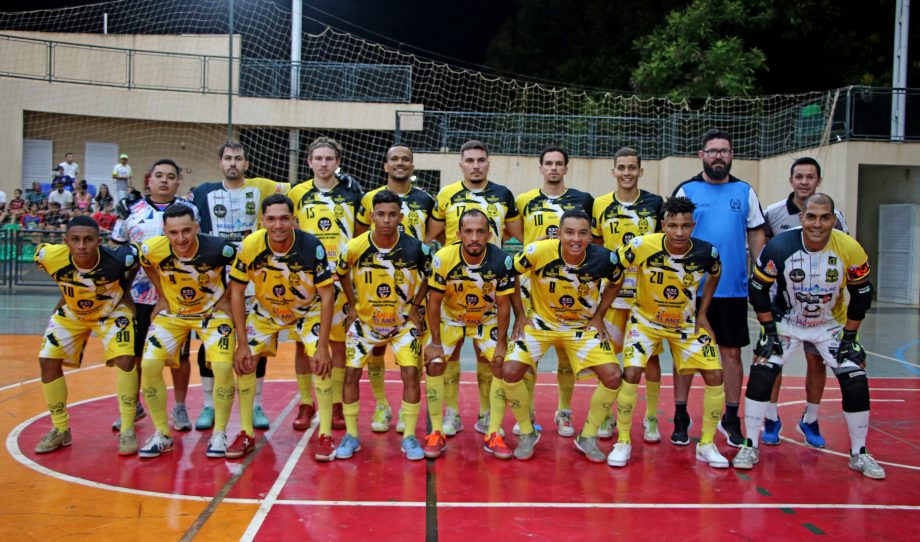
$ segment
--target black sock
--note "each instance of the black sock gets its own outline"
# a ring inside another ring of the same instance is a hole
[[[687,408],[687,402],[675,402],[675,415],[677,416],[684,415],[688,415]]]
[[[738,414],[739,404],[730,404],[726,403],[725,408],[726,409],[725,416],[725,420],[734,420],[738,419]]]

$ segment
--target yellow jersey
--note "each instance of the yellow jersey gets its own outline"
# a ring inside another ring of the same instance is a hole
[[[444,323],[455,326],[476,326],[484,324],[488,325],[497,321],[496,297],[509,295],[514,292],[515,282],[512,258],[497,246],[487,242],[483,260],[476,266],[466,263],[460,243],[445,246],[435,254],[431,266],[431,275],[428,279],[429,288],[442,294],[441,317]]]
[[[407,234],[419,240],[424,242],[425,238],[427,221],[431,214],[435,204],[434,198],[425,191],[413,186],[407,194],[398,194],[402,202],[402,209],[403,219],[398,227],[399,231]],[[386,184],[369,192],[363,196],[357,217],[357,221],[367,227],[373,228],[373,223],[371,219],[373,197],[382,190],[387,189]]]
[[[319,189],[314,184],[314,178],[294,186],[288,194],[295,206],[295,213],[300,229],[316,236],[323,245],[330,265],[334,266],[340,254],[354,234],[356,216],[363,193],[357,185],[348,181],[338,180],[336,185],[329,189]]]
[[[513,195],[507,187],[490,181],[480,190],[473,191],[467,188],[461,180],[445,187],[438,193],[435,206],[431,216],[434,220],[445,222],[445,244],[452,244],[458,240],[459,228],[459,219],[465,210],[473,208],[480,209],[487,216],[492,234],[492,241],[501,244],[505,223],[521,219]]]
[[[523,221],[524,233],[523,245],[527,245],[541,239],[556,237],[561,216],[566,210],[583,210],[591,217],[594,200],[590,194],[569,187],[563,194],[554,197],[545,195],[541,189],[533,189],[517,197],[516,206]]]

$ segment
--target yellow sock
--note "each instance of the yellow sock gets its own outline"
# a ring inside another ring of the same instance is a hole
[[[460,368],[461,370],[459,361],[453,362],[447,362],[445,374],[445,406],[453,409],[454,411],[459,412],[459,406],[458,402],[459,398]]]
[[[237,387],[239,395],[239,405],[241,430],[251,436],[254,435],[253,423],[255,391],[256,383],[256,373],[245,375],[240,375],[237,379]]]
[[[171,435],[168,424],[167,403],[167,394],[165,382],[162,374],[165,366],[165,360],[157,360],[143,359],[142,364],[142,389],[149,412],[157,431],[166,436]]]
[[[120,414],[122,423],[122,431],[134,429],[134,421],[138,397],[137,395],[138,391],[137,384],[138,384],[136,368],[132,365],[131,371],[125,371],[117,366],[116,388]]]
[[[301,404],[306,405],[313,405],[313,374],[295,374]]]
[[[599,381],[591,399],[587,418],[581,432],[582,437],[596,437],[598,429],[612,409],[617,400],[618,393],[619,389],[610,389],[606,387]]]
[[[477,380],[478,386],[480,407],[479,411],[480,417],[489,411],[489,398],[493,376],[491,365],[486,363],[479,362],[476,367],[477,371]]]
[[[377,406],[389,406],[386,395],[385,386],[385,367],[384,356],[371,354],[367,365],[368,375],[371,386],[372,393]]]
[[[531,434],[534,430],[530,418],[530,400],[525,383],[521,380],[513,383],[504,382],[504,386],[505,396],[508,404],[511,408],[515,418],[519,425],[522,434]]]
[[[489,435],[499,432],[506,412],[505,382],[500,378],[493,376],[490,392],[490,406]]]
[[[703,405],[703,415],[701,436],[700,443],[704,444],[713,442],[717,425],[721,418],[725,402],[724,386],[720,384],[717,386],[705,386]]]
[[[67,401],[68,391],[66,383],[63,376],[51,382],[42,384],[43,390],[54,427],[63,432],[69,428],[69,417],[67,407]]]
[[[235,388],[232,363],[220,362],[222,363],[211,363],[215,381],[213,396],[215,408],[215,417],[214,432],[226,433],[226,429],[230,416],[234,400]]]
[[[405,425],[405,429],[403,433],[403,439],[411,436],[415,436],[420,410],[420,403],[407,403],[406,401],[402,401],[401,406],[403,414],[403,418]]]
[[[331,377],[333,385],[333,403],[343,403],[342,395],[345,377],[345,367],[332,367]]]
[[[556,350],[559,358],[557,370],[557,374],[558,392],[559,396],[558,401],[558,410],[571,410],[571,402],[574,390],[575,382],[575,375],[567,356],[564,351]]]
[[[633,384],[623,380],[619,389],[617,400],[618,401],[617,408],[618,414],[617,418],[618,442],[631,443],[630,435],[634,413],[637,401],[638,389],[638,384]]]
[[[536,377],[534,371],[527,371],[524,375],[522,379],[527,389],[530,400],[531,409],[535,403],[535,393]]]
[[[353,403],[343,403],[343,412],[346,423],[346,432],[354,437],[358,437],[358,417],[360,409],[360,401],[356,401]]]
[[[333,384],[331,378],[328,376],[324,378],[313,378],[313,384],[316,394],[316,400],[320,418],[318,434],[331,436],[332,432],[331,426],[332,420],[333,392]]]
[[[425,384],[428,415],[431,422],[432,432],[440,431],[443,435],[443,413],[444,381],[444,375],[435,376],[427,375]]]
[[[660,381],[650,381],[646,380],[645,384],[646,388],[646,404],[647,402],[645,418],[656,417],[657,419],[657,412],[661,385]]]

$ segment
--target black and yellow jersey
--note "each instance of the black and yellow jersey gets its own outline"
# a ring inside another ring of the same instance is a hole
[[[493,323],[497,318],[496,297],[513,294],[515,282],[512,258],[497,246],[487,242],[483,260],[476,266],[466,263],[460,244],[456,243],[447,246],[438,251],[433,258],[431,275],[428,280],[429,288],[443,294],[441,307],[442,321],[448,325],[461,326],[474,326]]]
[[[381,249],[374,245],[370,231],[348,242],[345,250],[338,258],[337,273],[341,275],[350,274],[355,292],[357,304],[355,308],[360,321],[380,335],[390,335],[406,322],[409,309],[409,305],[430,272],[431,258],[428,246],[408,235],[400,233],[395,245],[389,249]]]
[[[636,298],[632,310],[649,322],[670,328],[693,328],[695,324],[697,290],[705,275],[719,276],[721,272],[721,263],[718,251],[713,244],[691,237],[690,248],[685,254],[673,255],[664,247],[665,234],[658,233],[633,238],[628,244],[619,248],[616,253],[619,268],[622,272],[633,266],[637,268],[637,287]]]
[[[401,232],[406,233],[421,241],[425,240],[427,220],[430,216],[435,205],[434,198],[425,191],[413,186],[407,194],[398,194],[402,202],[402,210],[403,218],[401,223],[398,227]],[[373,223],[371,219],[373,197],[382,190],[387,189],[386,184],[365,194],[361,201],[360,208],[356,219],[362,225],[373,228]]]
[[[81,320],[97,320],[108,316],[122,300],[130,286],[129,279],[139,264],[137,246],[130,244],[111,249],[101,245],[98,250],[99,260],[94,268],[86,270],[77,268],[72,259],[69,247],[63,244],[43,244],[38,247],[34,257],[35,263],[55,280],[62,293],[64,304],[59,310],[63,311],[62,315]]]
[[[254,309],[256,313],[272,320],[281,325],[289,324],[306,315],[318,307],[317,287],[332,284],[332,274],[329,268],[324,247],[314,235],[298,230],[294,231],[294,242],[285,254],[276,253],[270,248],[267,231],[261,230],[246,237],[230,271],[230,279],[243,284],[254,283],[256,302]]]
[[[182,259],[173,254],[167,236],[158,236],[145,241],[141,247],[141,263],[147,272],[157,274],[171,314],[182,317],[193,317],[210,312],[221,298],[226,290],[226,269],[234,260],[237,250],[233,242],[222,238],[197,234],[198,248],[194,256],[189,259]]]
[[[632,202],[621,202],[616,197],[616,193],[612,192],[599,197],[594,202],[592,216],[593,227],[592,232],[595,238],[603,239],[603,245],[610,250],[616,250],[630,242],[634,237],[657,232],[661,230],[660,218],[663,201],[662,197],[644,190],[640,189],[638,198]]]
[[[435,206],[431,215],[433,219],[445,222],[445,244],[450,244],[458,240],[459,228],[459,217],[468,209],[476,208],[485,213],[488,218],[493,241],[500,243],[502,239],[505,223],[521,219],[514,201],[513,193],[505,186],[489,181],[483,189],[474,191],[467,188],[461,180],[445,187],[438,193]]]
[[[768,241],[761,253],[753,273],[759,280],[767,284],[776,283],[777,288],[773,303],[773,311],[776,318],[795,325],[806,327],[846,323],[846,309],[844,302],[843,289],[847,283],[859,283],[867,280],[870,274],[867,255],[858,242],[841,231],[833,230],[827,245],[819,252],[810,252],[804,246],[801,229],[795,229],[780,234]]]
[[[524,233],[523,245],[527,245],[541,239],[556,237],[561,216],[567,210],[582,210],[591,216],[595,199],[590,194],[569,187],[563,194],[554,197],[545,195],[541,189],[533,189],[517,197],[516,206],[523,221]]]
[[[346,244],[354,235],[356,215],[363,193],[356,184],[340,180],[331,189],[319,189],[314,184],[314,178],[293,187],[288,195],[295,204],[295,213],[300,229],[316,236],[324,246],[330,265],[334,265],[339,255],[344,249]]]
[[[559,239],[548,239],[529,244],[514,259],[514,270],[520,274],[529,274],[531,287],[532,319],[536,328],[544,330],[555,330],[559,331],[583,329],[594,315],[599,305],[601,284],[604,279],[615,280],[620,276],[613,253],[599,245],[589,244],[582,262],[575,267],[563,262]]]

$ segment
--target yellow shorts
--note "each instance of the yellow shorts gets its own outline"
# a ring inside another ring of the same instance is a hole
[[[506,357],[506,361],[516,361],[528,365],[535,370],[539,362],[549,349],[555,347],[558,351],[563,350],[570,361],[574,372],[578,378],[587,378],[593,376],[593,371],[589,368],[609,363],[617,364],[617,360],[610,344],[599,339],[596,331],[561,331],[539,330],[529,326],[524,326],[524,340],[514,341],[509,347],[509,351]]]
[[[675,373],[690,374],[703,370],[722,370],[715,342],[704,329],[694,334],[692,329],[686,330],[667,328],[643,322],[633,315],[627,326],[623,359],[624,367],[645,367],[649,357],[661,351],[662,343],[667,341],[674,360]]]
[[[344,326],[347,314],[347,299],[342,289],[338,280],[334,280],[333,284],[334,288],[335,301],[333,317],[329,340],[335,342],[346,342],[346,331]]]
[[[55,310],[46,329],[39,357],[49,359],[61,359],[66,367],[79,367],[82,361],[82,354],[86,341],[93,331],[100,338],[106,350],[106,364],[112,367],[114,358],[134,355],[133,347],[136,323],[133,311],[122,305],[118,305],[109,316],[95,320],[83,320],[70,316],[64,307]]]
[[[625,309],[610,307],[605,315],[605,324],[607,332],[612,341],[615,353],[620,354],[623,349],[623,339],[628,319],[630,313],[630,309]]]
[[[490,363],[497,347],[498,331],[496,322],[474,326],[463,326],[447,325],[442,322],[440,328],[440,335],[444,353],[451,359],[456,350],[462,343],[464,337],[470,337],[473,341],[474,346],[479,352],[481,357]]]
[[[517,276],[519,284],[522,302],[526,317],[532,317],[532,307],[530,283],[530,278],[528,274]]]
[[[214,311],[211,316],[202,318],[180,318],[168,313],[161,313],[155,317],[151,325],[144,351],[143,360],[165,361],[168,366],[178,367],[178,354],[190,331],[194,331],[202,341],[202,346],[205,350],[206,363],[232,363],[235,347],[235,337],[231,318],[224,311]]]
[[[378,334],[371,328],[362,324],[357,319],[352,325],[345,337],[346,351],[346,366],[359,369],[365,366],[374,347],[390,344],[394,353],[396,364],[401,367],[421,367],[421,347],[420,334],[415,325],[408,321],[392,334],[385,336]]]
[[[277,352],[278,336],[281,331],[287,330],[291,338],[303,344],[306,353],[310,358],[315,355],[320,336],[320,319],[319,315],[300,318],[288,324],[279,324],[272,319],[255,312],[250,312],[247,318],[247,340],[253,355],[275,356]]]

